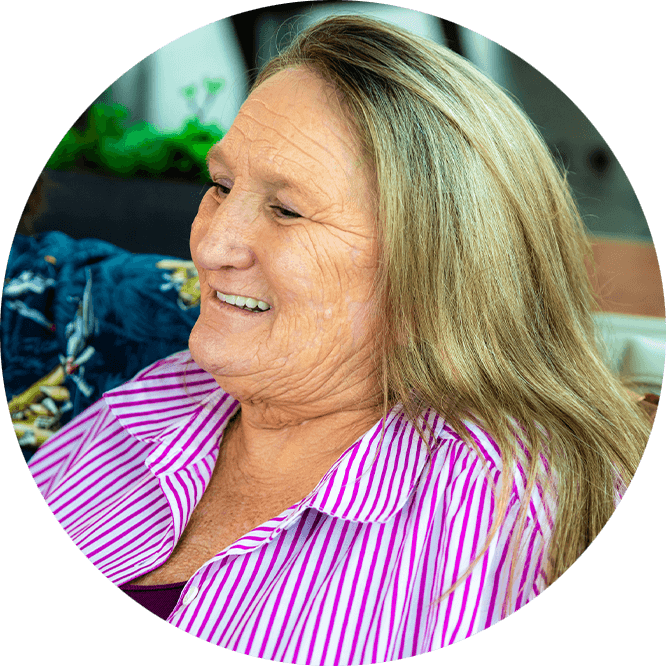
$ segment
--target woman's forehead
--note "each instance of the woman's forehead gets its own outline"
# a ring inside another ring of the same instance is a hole
[[[330,86],[305,69],[281,71],[259,86],[246,101],[224,139],[211,151],[210,158],[222,161],[231,168],[241,168],[243,162],[272,163],[274,168],[295,169],[300,165],[305,169],[350,176],[358,165],[360,152],[356,138],[330,91]]]
[[[335,148],[355,152],[354,137],[343,116],[339,103],[331,100],[330,86],[314,75],[300,70],[294,71],[287,70],[274,75],[259,86],[248,98],[242,106],[232,126],[247,132],[249,137],[257,135],[263,138],[272,132],[281,134],[291,140],[315,141],[331,149]]]

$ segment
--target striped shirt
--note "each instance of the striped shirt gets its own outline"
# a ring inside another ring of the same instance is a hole
[[[511,584],[509,613],[522,606],[545,587],[540,561],[550,521],[537,493],[530,500],[523,530],[517,529],[524,477],[516,470],[508,510],[484,554],[454,591],[445,596],[483,549],[494,519],[495,489],[503,475],[498,447],[486,433],[471,425],[476,448],[469,446],[430,410],[423,415],[433,430],[427,446],[398,407],[385,420],[383,436],[381,421],[344,452],[307,497],[250,531],[200,567],[187,583],[167,622],[209,642],[252,656],[300,664],[362,664],[387,661],[424,653],[461,640],[499,620]],[[187,351],[157,362],[120,387],[110,391],[40,448],[30,462],[31,471],[50,508],[72,539],[103,574],[119,586],[155,569],[169,558],[212,475],[222,434],[239,404],[194,363]]]

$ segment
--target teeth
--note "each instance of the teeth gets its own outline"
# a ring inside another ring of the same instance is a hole
[[[270,305],[262,301],[253,298],[234,295],[228,295],[218,291],[217,294],[218,299],[232,305],[249,310],[254,310],[258,309],[264,311],[270,309]]]

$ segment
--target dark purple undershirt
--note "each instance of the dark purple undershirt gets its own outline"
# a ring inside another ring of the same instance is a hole
[[[175,607],[186,582],[175,583],[159,585],[136,585],[127,583],[119,586],[128,596],[151,612],[163,619],[166,620]]]

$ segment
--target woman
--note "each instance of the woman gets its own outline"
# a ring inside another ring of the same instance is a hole
[[[104,574],[172,624],[209,641],[247,654],[294,663],[353,664],[393,660],[442,647],[489,626],[535,597],[569,567],[604,526],[637,466],[649,432],[649,420],[601,361],[590,312],[594,303],[584,264],[588,249],[582,224],[562,178],[532,126],[507,97],[459,56],[405,32],[359,17],[336,17],[313,26],[265,68],[228,134],[208,155],[212,183],[193,224],[190,248],[202,282],[201,314],[190,337],[190,350],[159,362],[98,402],[39,450],[30,465],[42,492],[69,535]]]

